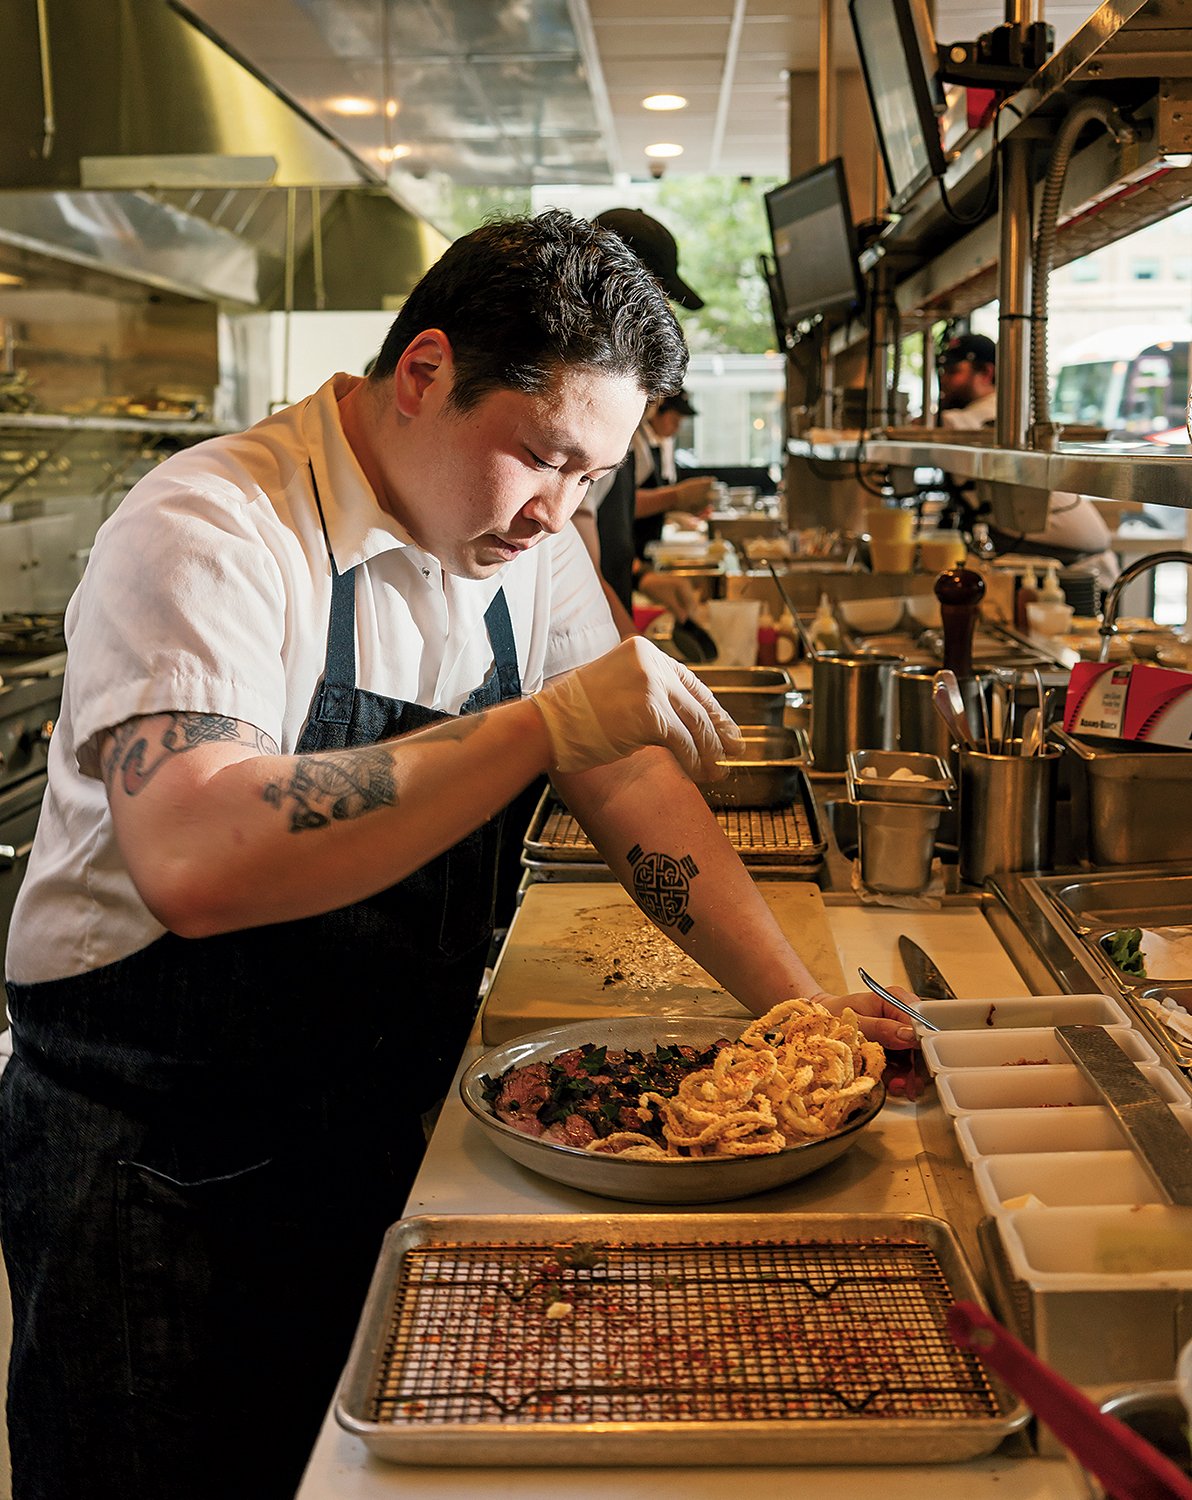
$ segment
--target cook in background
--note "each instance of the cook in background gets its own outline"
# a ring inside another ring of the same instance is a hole
[[[644,415],[623,466],[594,484],[574,518],[601,576],[614,618],[623,637],[634,633],[632,595],[636,588],[685,623],[699,599],[688,582],[651,569],[641,552],[635,530],[638,516],[663,516],[668,509],[702,516],[710,509],[715,487],[714,479],[700,476],[662,485],[651,450],[657,441]],[[594,222],[618,235],[644,264],[672,301],[695,311],[704,305],[702,298],[678,275],[678,244],[664,225],[640,209],[618,208],[599,214]]]
[[[15,1306],[9,1413],[15,1492],[25,1500],[195,1500],[292,1497],[348,1348],[385,1227],[400,1216],[424,1143],[421,1118],[443,1095],[472,1021],[488,943],[498,813],[519,789],[547,769],[614,870],[664,930],[754,1012],[816,988],[691,782],[735,749],[737,730],[693,677],[641,638],[620,644],[589,558],[568,519],[593,479],[618,467],[650,398],[682,385],[687,349],[663,294],[618,236],[559,212],[487,226],[454,243],[408,297],[368,378],[338,374],[312,396],[251,428],[177,453],[133,489],[103,528],[67,615],[69,657],[43,815],[12,927],[7,968],[14,1054],[0,1082],[0,1228]],[[872,1019],[876,1039],[899,1043],[900,1022]]]
[[[997,552],[1052,558],[1062,566],[1084,564],[1096,568],[1100,587],[1108,587],[1117,576],[1121,565],[1112,547],[1112,532],[1095,504],[1085,496],[1068,492],[1051,492],[1046,526],[1041,531],[1010,533],[990,524],[990,539]],[[957,430],[976,430],[995,425],[997,408],[996,379],[997,345],[989,336],[971,333],[953,337],[943,348],[938,365],[941,425]]]

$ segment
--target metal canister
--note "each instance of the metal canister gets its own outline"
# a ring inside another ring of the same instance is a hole
[[[1039,755],[1022,756],[1020,742],[1011,742],[1005,755],[960,749],[959,756],[960,875],[965,881],[980,885],[991,874],[1008,871],[1050,869],[1053,859],[1058,765],[1061,753],[1059,746],[1047,745]]]
[[[892,710],[896,747],[902,751],[936,755],[956,772],[951,733],[935,709],[932,694],[936,667],[922,665],[904,665],[894,673]],[[983,707],[979,700],[988,690],[988,676],[973,675],[959,680],[965,712],[976,739],[980,740],[983,732]]]
[[[812,663],[811,737],[813,766],[816,772],[844,773],[848,754],[851,750],[892,748],[893,727],[890,710],[893,673],[903,660],[895,655],[820,653]]]

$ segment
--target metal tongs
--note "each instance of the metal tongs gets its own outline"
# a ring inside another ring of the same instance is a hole
[[[930,1020],[919,1010],[903,1001],[874,979],[863,968],[858,968],[859,976],[864,984],[888,1003],[928,1031],[937,1032],[941,1029],[937,1024]]]

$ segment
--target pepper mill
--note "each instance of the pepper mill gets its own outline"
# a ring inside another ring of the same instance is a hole
[[[954,672],[958,679],[972,676],[972,645],[977,616],[986,586],[983,577],[974,570],[959,566],[941,573],[934,583],[934,593],[940,603],[944,639],[943,652],[943,667]]]

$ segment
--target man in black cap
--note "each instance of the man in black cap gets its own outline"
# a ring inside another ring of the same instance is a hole
[[[632,632],[632,598],[635,587],[672,611],[680,621],[686,620],[695,601],[691,587],[645,568],[634,532],[637,516],[663,516],[669,510],[703,513],[710,507],[715,481],[702,477],[662,484],[651,454],[652,436],[645,422],[635,435],[630,455],[615,475],[592,486],[587,499],[574,519],[589,547],[605,585],[614,617],[624,634]],[[618,234],[652,274],[673,301],[692,311],[704,307],[704,301],[678,274],[678,246],[673,235],[657,220],[640,209],[616,208],[597,215],[594,222]]]
[[[1083,565],[1095,568],[1100,586],[1105,588],[1116,577],[1121,565],[1112,549],[1112,535],[1102,513],[1088,497],[1070,492],[1051,492],[1046,524],[1042,530],[1011,534],[990,523],[989,536],[998,551],[1053,559],[1063,566]],[[973,430],[993,426],[996,420],[996,342],[984,334],[968,333],[952,337],[941,352],[938,365],[941,425],[954,429]]]
[[[678,275],[678,247],[674,236],[657,220],[639,209],[619,208],[606,211],[596,216],[595,222],[619,235],[638,256],[661,284],[670,299],[689,311],[704,308],[704,300]]]
[[[951,338],[940,355],[938,366],[941,424],[954,429],[973,430],[994,424],[996,417],[996,343],[986,335],[968,333]]]

